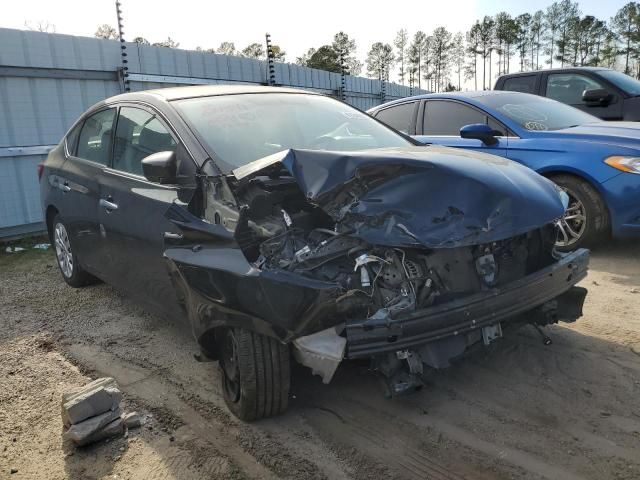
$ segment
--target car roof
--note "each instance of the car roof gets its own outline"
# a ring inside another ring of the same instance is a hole
[[[564,72],[585,71],[600,71],[611,70],[611,69],[603,67],[583,66],[581,67],[569,67],[563,68],[543,69],[521,72],[517,72],[505,74],[501,75],[498,79],[532,75],[535,74],[546,72],[560,73]]]
[[[480,91],[452,92],[430,93],[407,97],[385,103],[369,109],[368,112],[374,112],[382,108],[402,103],[407,101],[411,101],[425,99],[455,99],[457,98],[463,100],[478,98],[485,96],[505,95],[517,93],[521,93],[523,95],[531,95],[526,93],[498,90],[482,90]]]
[[[287,93],[310,94],[316,95],[317,93],[301,89],[275,87],[271,86],[251,85],[246,85],[206,85],[175,87],[148,90],[121,94],[107,99],[107,103],[119,101],[151,99],[169,101],[180,99],[241,94],[272,93]]]

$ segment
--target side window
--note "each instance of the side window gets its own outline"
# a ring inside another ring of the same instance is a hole
[[[163,151],[176,151],[176,144],[169,132],[154,114],[138,108],[130,107],[121,107],[116,130],[114,150],[113,168],[118,170],[140,175],[143,175],[141,160],[151,154]]]
[[[507,78],[504,82],[502,90],[512,91],[526,93],[534,93],[535,87],[536,75],[528,75],[524,76],[519,76]]]
[[[414,113],[416,102],[411,102],[383,109],[376,114],[375,118],[399,131],[408,134],[411,129],[414,117]]]
[[[493,118],[489,116],[487,116],[487,123],[494,131],[499,132],[499,136],[510,136],[506,128],[501,124]]]
[[[568,104],[573,105],[583,104],[582,97],[584,91],[588,90],[606,88],[602,84],[591,78],[581,74],[569,73],[571,74],[550,74],[547,78],[546,97]]]
[[[424,135],[459,136],[460,129],[466,125],[478,123],[487,123],[487,117],[482,113],[468,106],[456,102],[431,100],[427,102],[424,119]]]
[[[111,151],[111,142],[112,132],[115,116],[115,109],[111,108],[96,113],[86,119],[80,131],[76,155],[78,157],[105,165],[107,165]]]
[[[76,156],[76,152],[78,141],[80,131],[83,125],[83,122],[79,122],[68,134],[65,140],[67,150],[71,156]]]

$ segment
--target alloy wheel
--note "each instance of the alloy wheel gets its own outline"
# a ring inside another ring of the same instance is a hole
[[[221,362],[224,378],[223,386],[232,402],[237,402],[240,398],[240,375],[238,361],[238,347],[236,339],[232,329],[227,329],[222,342],[221,357]]]
[[[583,204],[571,190],[563,187],[569,198],[568,206],[563,216],[557,221],[558,231],[558,236],[555,244],[560,247],[568,247],[575,244],[581,239],[585,232],[587,224],[586,210]]]
[[[54,242],[58,263],[62,272],[65,277],[70,278],[73,274],[74,265],[72,252],[68,234],[65,227],[62,223],[56,223],[54,231]]]

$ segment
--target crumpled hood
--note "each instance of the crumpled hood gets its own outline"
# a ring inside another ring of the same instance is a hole
[[[430,146],[348,152],[314,151],[289,149],[232,170],[232,174],[240,181],[262,174],[280,164],[291,174],[309,202],[321,208],[346,230],[352,230],[354,235],[372,244],[391,246],[456,247],[493,242],[530,231],[552,222],[563,214],[564,208],[558,191],[553,183],[522,165],[500,157],[444,147]]]

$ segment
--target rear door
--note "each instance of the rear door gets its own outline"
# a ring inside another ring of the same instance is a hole
[[[461,148],[504,156],[506,156],[506,128],[500,124],[479,109],[458,101],[433,99],[426,101],[423,110],[422,123],[419,118],[417,128],[420,133],[413,138],[423,143],[430,143],[452,147]],[[460,130],[463,126],[476,123],[488,124],[496,130],[498,142],[494,145],[486,145],[482,141],[474,139],[464,139],[460,137]]]
[[[106,274],[103,261],[105,247],[98,221],[98,204],[100,196],[99,182],[103,171],[109,161],[112,142],[113,128],[115,124],[116,108],[104,108],[90,115],[73,130],[67,138],[66,153],[67,158],[59,175],[52,176],[49,180],[52,184],[63,192],[59,206],[60,213],[69,231],[71,243],[83,267],[90,272],[104,278]]]
[[[175,292],[171,284],[163,256],[164,232],[178,233],[177,228],[165,218],[166,211],[178,197],[180,187],[173,185],[163,185],[146,180],[143,174],[141,160],[149,155],[163,151],[177,151],[177,141],[167,125],[154,110],[140,106],[122,105],[119,109],[118,119],[114,137],[113,159],[109,168],[105,169],[102,177],[98,217],[108,243],[109,257],[115,277],[113,283],[156,307],[173,309],[177,305]]]
[[[574,107],[605,120],[621,120],[623,117],[623,99],[618,91],[599,78],[586,72],[582,73],[575,72],[557,73],[550,72],[544,74],[543,83],[543,96],[556,100]],[[608,91],[612,97],[610,103],[602,106],[598,105],[588,105],[581,99],[585,90],[603,89]]]

